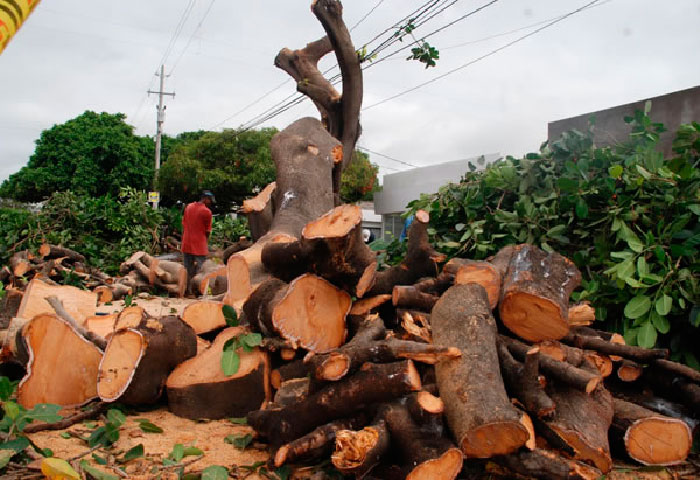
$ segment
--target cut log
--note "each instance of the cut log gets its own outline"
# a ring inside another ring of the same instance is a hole
[[[562,338],[562,342],[584,349],[590,349],[608,355],[615,355],[642,363],[648,363],[657,359],[663,359],[668,357],[668,349],[649,349],[614,343],[601,338],[582,335],[575,333],[571,333]]]
[[[430,435],[422,432],[412,419],[407,407],[400,403],[394,403],[382,409],[381,416],[386,422],[391,437],[392,443],[399,451],[404,463],[408,466],[406,480],[425,479],[453,480],[461,472],[463,461],[463,454],[450,440],[434,433]]]
[[[276,187],[276,182],[271,182],[256,196],[243,202],[241,213],[246,216],[251,233],[252,240],[255,242],[265,235],[270,229],[272,223],[274,212],[274,206],[272,197]]]
[[[592,464],[604,473],[608,473],[613,468],[608,440],[608,431],[612,422],[613,414],[613,404],[612,397],[608,391],[603,388],[598,389],[590,395],[570,387],[550,384],[546,391],[556,404],[556,408],[552,419],[544,422],[548,431],[546,438],[556,447],[561,447],[573,452],[574,458]]]
[[[79,262],[85,264],[86,260],[84,256],[73,250],[60,246],[43,243],[39,248],[39,255],[45,259],[55,259],[63,257],[69,259],[71,263]]]
[[[693,382],[700,384],[700,371],[694,369],[686,365],[680,364],[680,363],[662,359],[657,359],[652,362],[654,369],[661,371],[666,371],[673,374],[682,376]]]
[[[539,374],[539,348],[531,348],[525,356],[524,365],[514,359],[504,344],[499,341],[498,350],[501,370],[507,390],[522,404],[526,411],[540,418],[549,418],[554,414],[555,405],[551,398],[545,393],[545,381]]]
[[[183,311],[182,316],[182,320],[193,328],[196,334],[206,333],[226,326],[226,320],[222,311],[223,302],[205,301],[199,301],[189,304]]]
[[[392,294],[392,302],[394,306],[406,309],[413,309],[425,311],[431,311],[439,297],[431,294],[422,292],[413,286],[400,286],[398,285],[394,287]]]
[[[293,281],[288,285],[277,279],[272,279],[259,286],[246,302],[243,308],[246,318],[254,328],[267,336],[275,334],[288,341],[295,347],[302,347],[314,352],[324,352],[340,346],[344,342],[346,334],[345,318],[350,309],[351,300],[349,295],[321,278],[311,274],[305,274]]]
[[[399,321],[399,331],[403,329],[404,338],[411,340],[432,343],[432,333],[430,325],[430,314],[413,310],[409,310],[397,309],[397,314]]]
[[[569,331],[568,316],[569,295],[580,284],[581,274],[571,261],[556,253],[547,253],[527,243],[515,247],[503,284],[499,310],[501,320],[508,329],[523,339],[534,342],[545,340],[556,340],[565,336]]]
[[[253,242],[249,240],[244,236],[240,236],[238,241],[232,244],[225,249],[222,254],[222,261],[224,265],[233,254],[251,247],[253,244]]]
[[[644,465],[674,465],[683,462],[688,455],[692,446],[692,435],[689,426],[681,420],[663,416],[635,404],[619,399],[613,399],[614,409],[614,417],[610,433],[610,440],[622,447],[631,458]]]
[[[433,433],[442,434],[443,424],[444,403],[440,398],[425,390],[407,396],[406,404],[409,412],[412,418],[420,427],[422,431],[428,431]]]
[[[301,401],[307,397],[309,393],[309,380],[308,376],[303,378],[294,378],[281,383],[275,393],[273,400],[274,404],[281,407],[287,406]]]
[[[482,261],[474,261],[462,265],[457,272],[454,279],[454,284],[466,284],[475,283],[480,285],[486,290],[491,308],[494,309],[497,305],[500,297],[501,289],[501,275],[495,266],[488,262]]]
[[[331,453],[336,440],[336,436],[340,431],[353,430],[361,427],[365,420],[364,415],[360,415],[347,419],[340,419],[321,426],[309,433],[282,446],[278,449],[273,458],[274,466],[279,467],[287,463],[293,463],[301,460],[308,461],[322,458]]]
[[[197,353],[197,338],[193,329],[178,317],[172,315],[158,318],[144,318],[138,327],[118,330],[110,336],[103,359],[100,363],[97,390],[102,401],[109,402],[117,401],[127,405],[143,405],[155,403],[161,396],[167,377],[176,366]]]
[[[309,374],[309,364],[304,362],[303,360],[296,360],[283,365],[271,372],[271,383],[274,389],[279,389],[283,383],[296,378],[306,378]]]
[[[459,349],[452,347],[438,347],[429,344],[389,338],[385,340],[348,345],[325,355],[316,355],[311,359],[312,367],[310,371],[315,379],[323,381],[336,381],[354,371],[367,362],[382,363],[394,362],[404,359],[410,359],[416,362],[434,364],[441,360],[458,358],[462,355]]]
[[[560,382],[571,386],[587,393],[593,392],[603,379],[598,372],[594,373],[589,370],[577,367],[567,362],[557,360],[547,355],[541,355],[539,361],[540,370],[548,376],[552,377]],[[499,335],[499,341],[504,343],[513,356],[520,361],[524,361],[530,347],[519,341],[503,335]]]
[[[600,471],[583,463],[568,459],[548,450],[536,449],[532,451],[523,451],[495,458],[494,461],[500,465],[528,478],[535,478],[545,480],[599,480],[602,476]]]
[[[27,373],[20,383],[17,392],[18,403],[28,409],[39,403],[50,403],[65,406],[80,406],[97,397],[97,375],[102,353],[100,349],[81,335],[68,323],[54,315],[39,314],[23,327],[22,333],[29,355]],[[81,368],[75,368],[78,361]]]
[[[192,278],[190,287],[191,291],[197,292],[202,295],[207,294],[211,287],[211,295],[217,295],[226,291],[227,282],[226,273],[226,266],[209,259],[207,259],[203,264],[198,273]]]
[[[55,309],[48,303],[47,298],[53,296],[57,297],[62,303],[66,311],[80,324],[88,317],[95,314],[97,303],[97,294],[71,286],[51,286],[38,279],[30,281],[25,291],[19,308],[17,312],[18,317],[29,319],[41,314],[53,314]]]
[[[114,331],[130,328],[137,328],[147,317],[145,310],[141,307],[137,305],[133,305],[123,309],[118,315],[114,325]]]
[[[374,312],[379,307],[392,299],[392,295],[388,294],[383,294],[354,301],[349,313],[351,315],[366,315]]]
[[[421,279],[413,286],[424,293],[431,293],[439,296],[450,287],[454,284],[455,275],[444,271],[436,277],[429,277]]]
[[[250,352],[245,352],[242,348],[237,351],[240,359],[240,364],[237,372],[230,376],[226,376],[221,367],[221,359],[225,342],[235,336],[248,332],[244,327],[230,327],[220,333],[209,348],[202,353],[180,364],[170,375],[167,380],[167,393],[169,409],[178,416],[195,419],[199,418],[214,419],[245,416],[249,412],[260,408],[271,399],[271,391],[269,385],[269,364],[266,352],[256,347]]]
[[[118,315],[116,314],[110,314],[106,315],[96,315],[86,318],[84,324],[85,329],[95,334],[104,339],[106,339],[114,330],[114,325]]]
[[[357,432],[352,429],[343,429],[335,433],[335,450],[331,457],[332,464],[344,475],[353,475],[357,479],[361,479],[379,463],[381,459],[388,450],[390,445],[390,439],[385,420],[381,420],[375,424],[365,427]]]
[[[492,315],[486,291],[479,284],[453,285],[438,301],[431,314],[434,342],[437,347],[458,347],[462,352],[462,356],[440,362],[435,367],[440,394],[445,404],[447,423],[462,451],[470,457],[484,458],[510,453],[523,446],[528,439],[528,432],[520,422],[521,416],[508,399],[500,372],[496,344],[497,333],[495,321]]]
[[[625,359],[618,365],[616,373],[618,378],[622,381],[627,382],[634,382],[642,375],[643,371],[643,367],[635,362],[630,361]]]
[[[100,350],[104,350],[106,344],[103,338],[89,331],[84,328],[84,322],[78,323],[66,310],[58,297],[54,296],[49,296],[46,300],[52,307],[58,317],[65,321],[70,325],[82,336],[89,341],[93,342]]]
[[[290,242],[268,243],[262,248],[261,260],[266,270],[275,277],[288,282],[308,272],[310,268],[309,264],[311,260],[308,256],[308,252],[304,250],[302,243],[298,241]]]
[[[579,326],[586,326],[592,324],[595,320],[595,309],[587,304],[569,305],[568,314],[568,323],[570,327]]]
[[[311,264],[311,270],[318,275],[361,299],[373,285],[375,280],[377,265],[376,254],[364,243],[362,235],[362,210],[357,205],[340,205],[319,218],[308,223],[303,229],[301,242]]]
[[[16,252],[10,257],[9,262],[10,268],[14,277],[21,277],[26,274],[32,270],[32,266],[29,260],[29,252],[25,250],[25,251]]]
[[[280,410],[260,410],[252,412],[247,415],[248,424],[274,444],[283,444],[304,435],[318,426],[336,419],[350,416],[357,411],[361,411],[371,404],[388,401],[410,392],[420,390],[420,377],[411,360],[387,364],[367,364],[358,372],[339,381],[327,385],[297,404],[291,405]]]
[[[423,277],[435,277],[438,273],[438,264],[445,260],[445,255],[436,252],[430,244],[427,232],[429,221],[429,214],[423,210],[418,210],[408,232],[407,251],[405,259],[401,264],[377,273],[375,284],[368,294],[375,295],[392,293],[394,285],[411,285]]]

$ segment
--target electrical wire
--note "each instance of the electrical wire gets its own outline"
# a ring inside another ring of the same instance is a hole
[[[216,0],[211,0],[207,9],[192,33],[189,38],[185,46],[171,68],[170,75],[174,72],[177,66],[192,42],[195,36],[202,26],[204,22],[209,14]]]
[[[364,21],[386,0],[379,0],[365,15],[352,26],[349,30],[351,32]]]
[[[362,146],[355,146],[359,150],[364,151],[373,155],[376,155],[387,159],[404,165],[410,167],[414,168],[418,168],[418,166],[405,161],[399,160],[390,156],[374,151]]]
[[[557,18],[551,21],[545,25],[534,30],[485,54],[478,57],[458,67],[452,69],[447,72],[436,77],[428,81],[422,83],[368,106],[364,107],[361,111],[365,111],[388,102],[395,99],[424,87],[455,73],[498,53],[568,18],[582,11],[599,2],[601,0],[592,0],[587,4]]]

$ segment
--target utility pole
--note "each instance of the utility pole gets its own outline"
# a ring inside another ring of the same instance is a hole
[[[161,145],[162,127],[164,120],[166,106],[163,105],[163,96],[175,96],[175,92],[164,92],[164,85],[165,76],[164,71],[164,65],[161,65],[159,76],[156,72],[156,75],[160,77],[160,86],[159,91],[148,90],[148,94],[159,94],[159,102],[157,108],[157,127],[155,151],[155,176],[157,176],[160,166],[160,155]],[[157,191],[154,196],[153,207],[158,208],[159,201],[160,199]]]

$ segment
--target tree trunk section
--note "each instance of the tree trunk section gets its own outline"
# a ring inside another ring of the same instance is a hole
[[[598,480],[602,476],[599,470],[579,462],[565,458],[552,451],[538,449],[531,451],[523,451],[499,457],[494,460],[499,464],[515,472],[528,478],[535,478],[543,480]]]
[[[211,301],[200,301],[189,304],[183,311],[182,320],[195,330],[197,335],[213,331],[226,326],[226,320],[223,313],[223,303]]]
[[[580,284],[581,274],[571,261],[556,253],[547,253],[531,245],[523,244],[515,247],[503,284],[499,310],[501,320],[508,329],[523,339],[533,342],[545,340],[556,340],[565,336],[569,331],[568,316],[569,295]]]
[[[257,347],[246,353],[241,347],[237,351],[240,361],[238,371],[230,376],[226,376],[221,367],[221,361],[224,345],[229,339],[248,332],[244,327],[230,327],[220,333],[209,348],[196,356],[185,361],[176,367],[168,377],[166,385],[169,409],[178,416],[193,419],[203,418],[210,419],[217,419],[229,417],[244,417],[248,412],[258,409],[272,397],[269,382],[269,364],[267,353]]]
[[[274,215],[274,207],[272,198],[276,188],[276,182],[271,182],[255,197],[244,201],[241,211],[247,218],[253,242],[256,242],[266,234],[270,229]]]
[[[356,432],[351,429],[344,429],[337,432],[335,438],[335,451],[331,457],[332,464],[344,475],[353,475],[357,479],[361,479],[375,467],[390,447],[390,438],[385,421],[381,420]]]
[[[442,296],[432,311],[431,318],[435,345],[444,347],[455,346],[463,352],[461,358],[439,362],[436,366],[437,384],[445,406],[447,422],[462,451],[470,457],[484,458],[511,453],[524,445],[528,438],[528,432],[520,422],[521,416],[509,401],[500,372],[496,344],[497,332],[486,292],[480,285],[454,285]]]
[[[549,418],[554,414],[555,404],[545,391],[543,378],[539,376],[539,350],[535,348],[528,351],[523,364],[515,360],[503,343],[498,342],[498,351],[503,379],[508,390],[524,407],[526,411],[540,418]]]

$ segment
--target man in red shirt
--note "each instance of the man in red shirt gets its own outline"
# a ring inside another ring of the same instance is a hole
[[[208,254],[208,240],[212,226],[212,213],[210,209],[211,205],[215,202],[215,197],[210,191],[206,190],[202,193],[199,201],[188,204],[184,211],[182,223],[183,227],[182,248],[184,265],[186,269],[188,277],[188,289],[192,278],[202,266]]]

